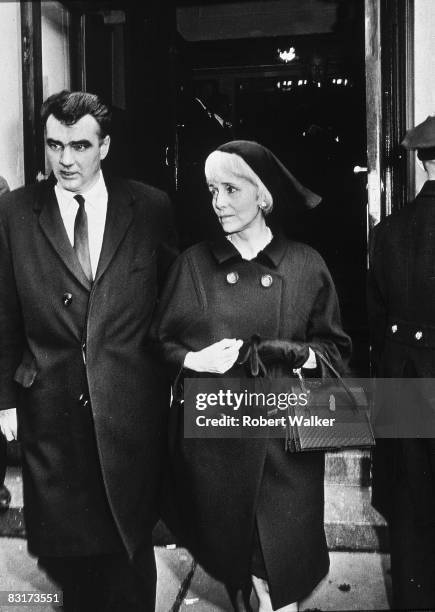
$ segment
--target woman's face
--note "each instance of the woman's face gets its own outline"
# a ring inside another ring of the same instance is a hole
[[[258,189],[257,186],[247,179],[235,174],[229,170],[223,168],[217,172],[215,171],[213,176],[207,178],[208,187],[212,195],[212,204],[224,231],[227,233],[233,233],[240,232],[254,226],[262,221],[262,214],[259,207]]]

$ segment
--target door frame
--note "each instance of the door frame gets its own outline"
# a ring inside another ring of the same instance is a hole
[[[401,208],[413,197],[414,183],[414,169],[411,158],[399,146],[405,132],[413,125],[414,105],[413,85],[414,79],[414,0],[365,0],[366,81],[367,117],[367,169],[369,230],[386,216]]]
[[[24,167],[25,184],[30,184],[36,181],[38,172],[44,172],[45,161],[42,128],[39,118],[39,112],[43,99],[42,56],[41,2],[22,1],[20,6],[21,16],[22,79],[23,125]]]

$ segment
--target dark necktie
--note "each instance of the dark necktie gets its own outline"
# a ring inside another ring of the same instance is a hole
[[[89,248],[87,215],[84,206],[85,200],[82,195],[77,195],[73,198],[78,202],[79,206],[76,216],[74,226],[74,248],[84,273],[90,282],[93,280]]]

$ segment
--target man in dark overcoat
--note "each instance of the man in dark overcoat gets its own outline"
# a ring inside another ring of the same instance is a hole
[[[100,166],[109,149],[110,112],[97,96],[81,92],[62,92],[47,99],[42,108],[46,153],[54,174],[49,180],[11,192],[0,199],[0,400],[2,429],[13,432],[16,406],[23,459],[24,508],[29,551],[39,557],[39,563],[63,589],[65,610],[134,611],[155,609],[155,564],[151,540],[164,453],[167,389],[150,356],[148,346],[148,327],[156,300],[158,280],[171,261],[172,226],[169,200],[163,192],[137,182],[104,178]]]
[[[411,150],[417,149],[428,178],[414,202],[388,217],[375,230],[372,243],[369,282],[369,312],[371,323],[374,371],[378,377],[400,379],[393,387],[404,389],[407,394],[406,399],[389,395],[389,401],[377,407],[381,420],[385,411],[395,414],[393,425],[401,438],[379,439],[373,458],[373,504],[387,519],[389,526],[394,609],[435,609],[435,440],[421,435],[434,435],[424,429],[434,412],[434,404],[426,390],[432,386],[408,379],[435,379],[435,117],[428,117],[424,122],[408,132],[402,145]]]

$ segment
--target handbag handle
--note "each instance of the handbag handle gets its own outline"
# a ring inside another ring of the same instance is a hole
[[[348,396],[355,410],[358,410],[358,403],[355,396],[338,371],[332,364],[326,356],[316,349],[311,347],[316,356],[334,375]],[[254,377],[258,377],[261,374],[264,378],[269,378],[268,370],[261,359],[257,349],[259,337],[254,336],[252,342],[254,346],[250,346],[244,358],[240,363],[244,363],[249,359],[251,351],[254,349],[256,359],[255,362],[255,373],[253,373]],[[302,386],[304,386],[304,379],[301,372],[303,368],[299,368],[293,371],[298,377]]]
[[[353,393],[340,374],[336,368],[332,364],[326,356],[325,356],[316,349],[312,349],[315,354],[319,359],[334,375],[341,385],[352,402],[355,409],[358,409],[358,403]]]

